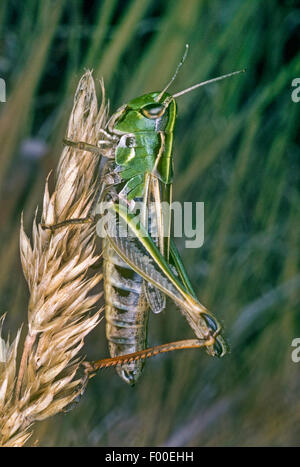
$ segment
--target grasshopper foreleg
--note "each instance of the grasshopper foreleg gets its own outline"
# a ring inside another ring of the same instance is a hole
[[[114,158],[113,142],[110,140],[98,140],[97,145],[95,145],[82,141],[72,141],[67,139],[63,139],[63,143],[67,146],[73,147],[79,150],[87,151],[91,152],[100,156],[103,155],[108,158]],[[101,146],[103,146],[108,146],[105,148]]]
[[[80,150],[92,152],[98,154],[102,153],[101,152],[101,148],[95,145],[90,144],[86,142],[80,141],[75,142],[64,138],[63,141],[63,143],[67,146],[73,147]]]

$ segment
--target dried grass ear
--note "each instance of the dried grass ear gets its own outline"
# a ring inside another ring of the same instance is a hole
[[[28,329],[23,349],[20,349],[20,329],[12,345],[2,339],[0,330],[0,446],[22,446],[30,436],[32,425],[38,420],[42,420],[64,410],[84,391],[87,381],[86,375],[82,374],[80,353],[86,336],[99,322],[102,309],[91,312],[102,294],[90,294],[103,277],[99,274],[87,275],[87,269],[98,260],[99,256],[95,254],[95,236],[90,225],[77,229],[67,227],[53,232],[43,230],[35,218],[33,224],[32,245],[24,231],[22,220],[20,232],[20,252],[23,269],[29,288]],[[96,154],[68,147],[63,149],[58,166],[54,193],[50,196],[46,179],[42,216],[42,221],[48,223],[61,222],[71,217],[85,215],[91,205],[96,189],[95,175],[99,159]],[[100,129],[105,127],[107,112],[107,108],[103,103],[98,113],[94,81],[90,72],[86,72],[80,80],[76,93],[67,131],[68,138],[78,140],[87,140],[92,144],[96,144]],[[17,355],[21,350],[22,356],[19,366]]]

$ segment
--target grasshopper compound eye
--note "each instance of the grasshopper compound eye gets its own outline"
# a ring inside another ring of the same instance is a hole
[[[146,106],[145,106],[141,111],[144,116],[150,119],[155,119],[160,117],[164,114],[165,110],[166,110],[164,105],[154,104],[150,104]]]

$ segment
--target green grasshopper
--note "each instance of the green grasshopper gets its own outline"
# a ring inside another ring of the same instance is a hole
[[[205,347],[208,354],[221,357],[227,352],[227,346],[221,334],[221,326],[214,316],[200,303],[194,291],[174,242],[170,237],[170,215],[163,215],[161,208],[162,202],[171,207],[172,195],[173,135],[177,109],[175,98],[206,84],[229,77],[240,72],[235,72],[198,84],[172,95],[167,92],[184,61],[187,53],[187,46],[185,53],[169,83],[162,91],[148,93],[132,100],[118,109],[110,118],[105,129],[101,130],[101,139],[96,147],[88,143],[64,140],[64,144],[80,149],[94,152],[108,159],[102,170],[99,188],[92,207],[87,217],[83,219],[70,219],[58,224],[44,227],[54,229],[70,224],[80,224],[96,221],[95,204],[104,202],[110,214],[114,216],[115,222],[106,222],[103,226],[105,233],[103,240],[104,261],[103,266],[106,322],[106,334],[112,359],[106,359],[115,364],[120,363],[116,370],[126,383],[135,384],[141,375],[145,356],[178,348]],[[197,340],[178,341],[151,349],[146,349],[147,327],[149,310],[155,313],[161,312],[166,306],[166,295],[170,297],[178,306],[196,335]],[[151,202],[155,207],[155,229],[150,231],[149,222],[153,224],[153,218],[149,213]],[[117,232],[116,226],[126,226],[130,235],[124,237]],[[132,208],[137,202],[141,203],[140,215],[137,221]]]

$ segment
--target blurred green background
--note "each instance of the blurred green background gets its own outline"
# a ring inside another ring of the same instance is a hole
[[[187,43],[191,45],[188,57],[170,91],[179,91],[197,82],[246,67],[247,73],[201,89],[178,99],[179,112],[174,144],[175,170],[174,199],[181,201],[203,201],[205,205],[205,243],[201,249],[184,249],[184,239],[177,243],[200,300],[221,319],[231,346],[231,353],[222,360],[213,359],[198,350],[173,353],[148,361],[143,376],[134,388],[127,387],[112,370],[105,370],[91,381],[85,396],[72,411],[36,425],[30,444],[53,446],[133,446],[300,445],[300,364],[291,362],[292,338],[300,337],[299,296],[300,275],[297,242],[299,235],[299,129],[300,104],[291,100],[291,81],[300,75],[300,4],[292,0],[167,0],[42,0],[3,0],[0,4],[0,75],[7,83],[7,103],[0,103],[0,184],[1,188],[0,313],[8,312],[6,327],[12,334],[26,318],[28,293],[21,269],[18,250],[20,214],[24,209],[26,231],[30,231],[36,205],[41,206],[45,177],[57,164],[76,85],[85,68],[93,68],[95,80],[103,76],[112,111],[128,100],[146,92],[161,90],[173,73]],[[191,336],[192,332],[176,308],[169,302],[168,309],[158,316],[151,316],[149,327],[149,346]],[[103,321],[89,338],[86,350],[89,359],[108,356]]]

